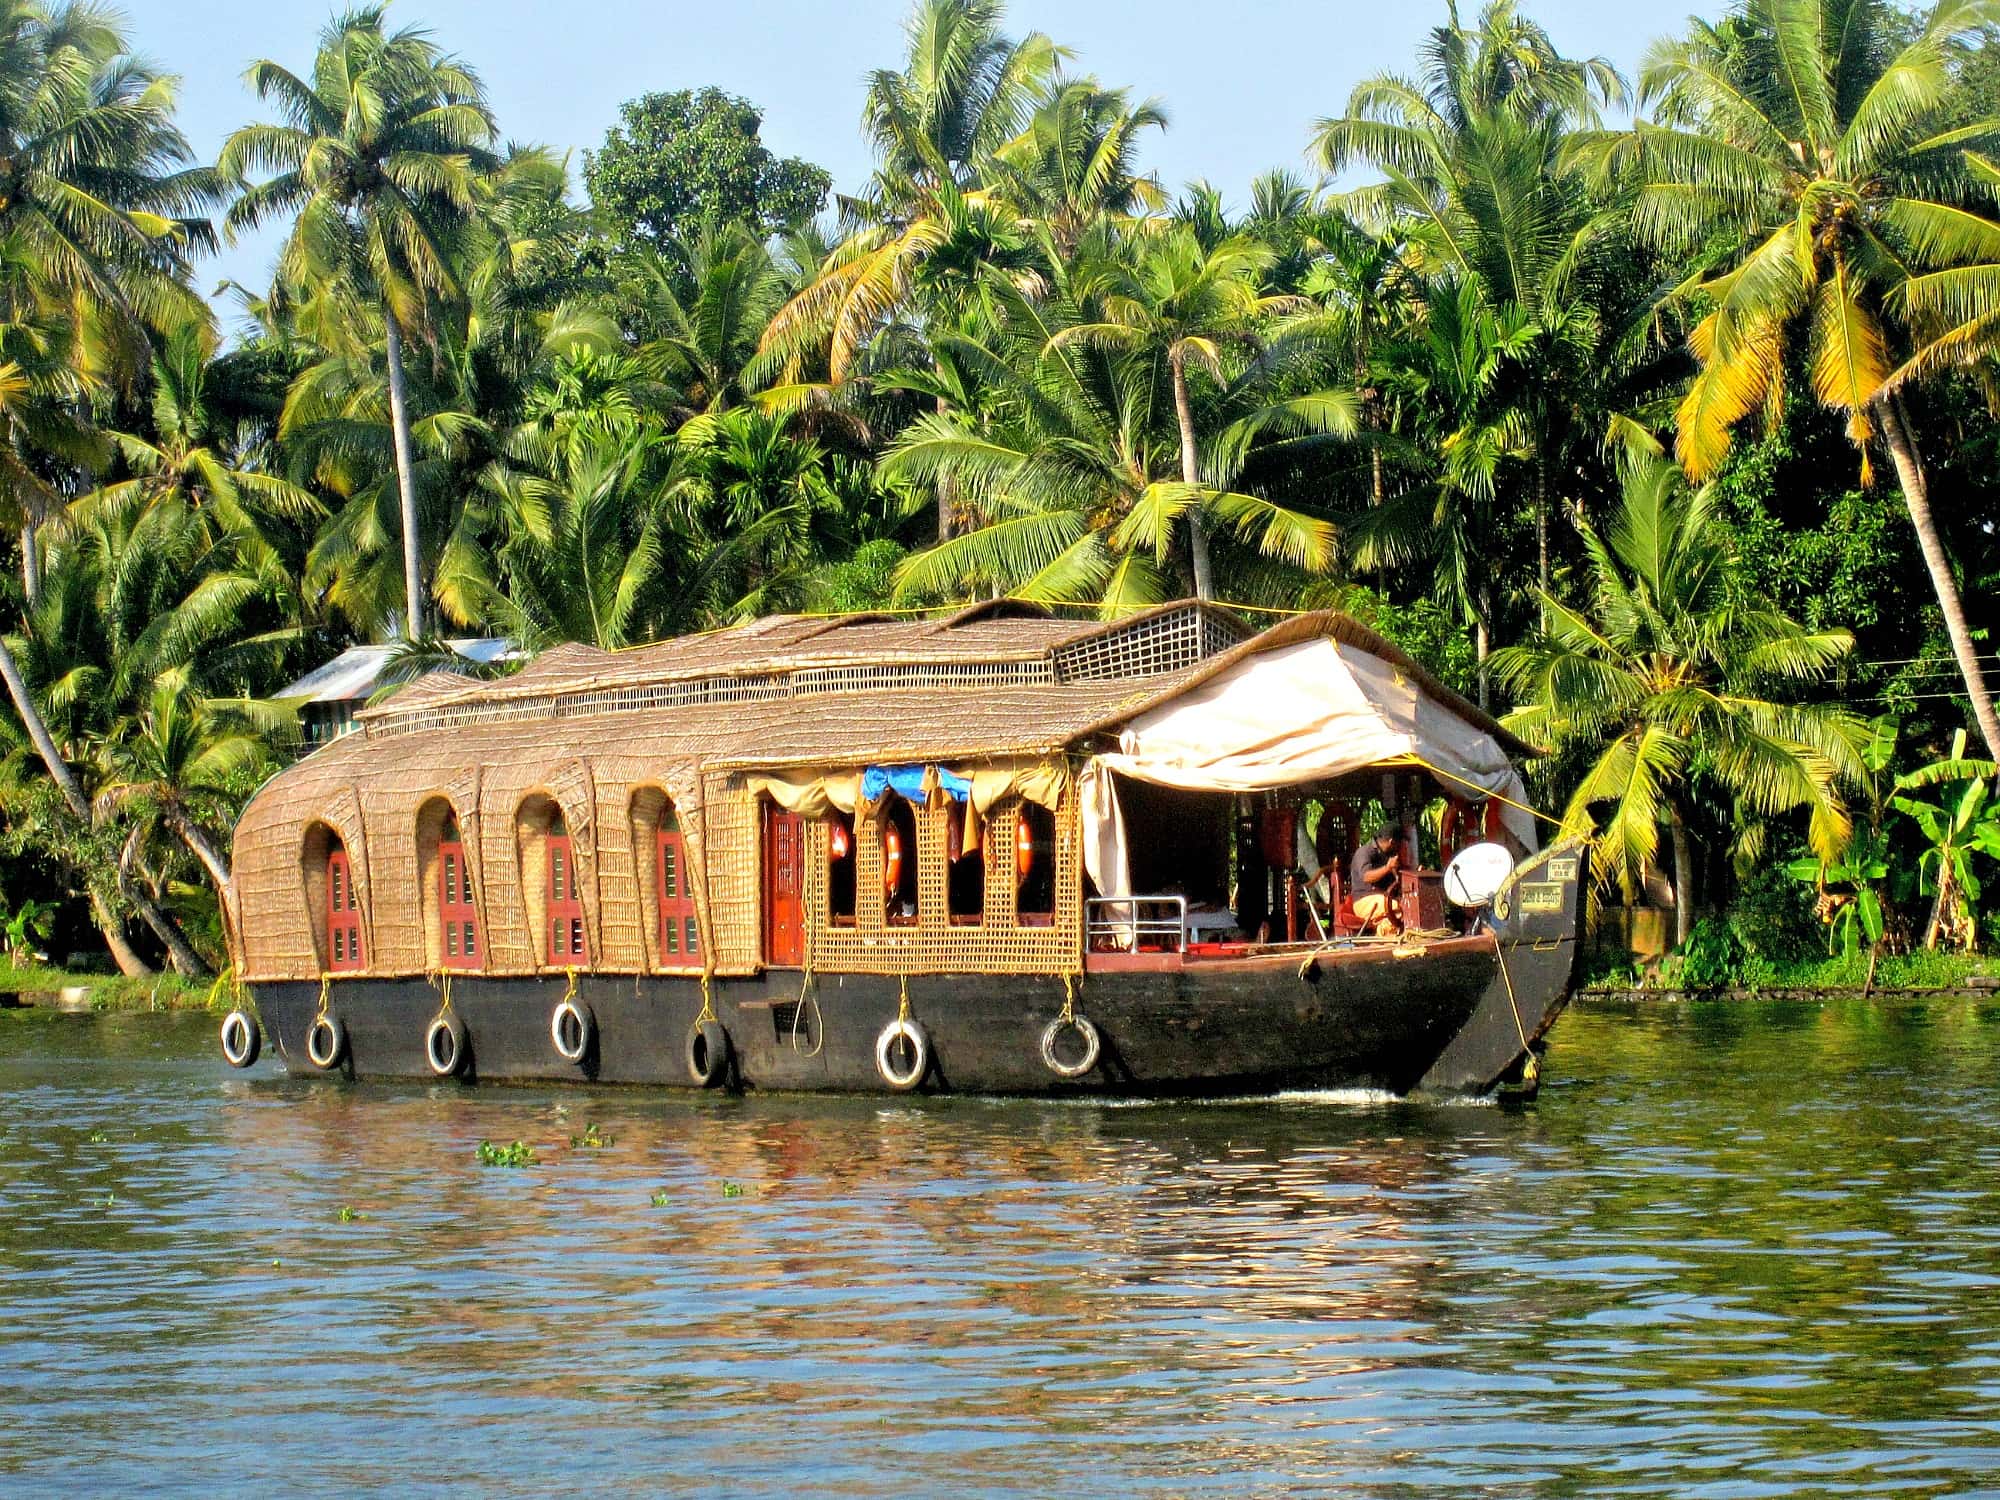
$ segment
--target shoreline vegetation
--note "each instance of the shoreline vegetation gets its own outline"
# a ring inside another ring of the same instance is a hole
[[[357,644],[389,648],[380,696],[433,671],[500,673],[569,641],[611,650],[783,613],[936,612],[1003,597],[1099,618],[1194,594],[1255,619],[1335,607],[1379,631],[1547,754],[1529,769],[1534,803],[1593,846],[1594,910],[1665,914],[1664,959],[1639,984],[1705,990],[1974,976],[2000,940],[2000,724],[1989,687],[2000,637],[2000,0],[1730,0],[1617,59],[1572,56],[1522,0],[1446,8],[1405,68],[1331,88],[1305,138],[1270,142],[1273,170],[1246,184],[1164,183],[1145,156],[1173,114],[1097,58],[1012,27],[1001,0],[912,0],[905,47],[856,88],[874,171],[852,185],[764,146],[758,105],[711,87],[641,95],[594,151],[513,142],[473,58],[425,26],[422,0],[349,9],[245,69],[241,124],[209,163],[181,132],[174,80],[131,53],[123,19],[91,0],[0,0],[0,943],[38,994],[76,976],[31,970],[27,955],[109,955],[106,1003],[182,1004],[224,967],[231,827],[250,792],[307,745],[289,685]],[[283,232],[268,284],[201,295],[213,248],[263,225]],[[477,667],[449,644],[470,637],[501,660]]]

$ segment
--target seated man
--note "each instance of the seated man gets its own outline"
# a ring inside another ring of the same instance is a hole
[[[1357,848],[1350,865],[1349,877],[1353,911],[1363,925],[1363,932],[1391,936],[1401,932],[1400,911],[1397,896],[1400,880],[1399,830],[1392,824],[1384,823],[1374,837]]]

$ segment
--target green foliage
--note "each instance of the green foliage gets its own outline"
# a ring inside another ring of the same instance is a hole
[[[1736,928],[1727,921],[1705,916],[1694,924],[1687,938],[1662,964],[1659,979],[1663,987],[1703,990],[1754,984],[1771,973],[1768,963],[1752,956]]]
[[[778,159],[760,140],[762,113],[746,99],[709,87],[643,95],[620,106],[620,123],[608,131],[601,149],[585,154],[584,178],[592,200],[617,239],[641,238],[666,249],[689,244],[703,224],[743,224],[764,236],[816,216],[824,205],[832,180],[825,170],[797,158]]]
[[[1174,195],[1143,167],[1166,106],[1069,70],[1054,38],[1010,33],[1002,0],[914,0],[903,49],[859,88],[875,170],[822,237],[827,174],[765,147],[757,108],[713,87],[636,98],[585,166],[586,212],[559,153],[507,146],[474,67],[370,6],[334,16],[301,70],[263,59],[246,75],[264,118],[232,134],[214,171],[193,164],[165,81],[130,57],[115,18],[1,2],[0,528],[28,542],[4,645],[25,684],[25,713],[0,715],[0,869],[18,920],[59,903],[62,943],[85,922],[193,970],[219,958],[228,830],[248,791],[297,748],[290,719],[261,700],[350,643],[401,634],[395,676],[459,664],[438,642],[461,632],[617,647],[775,612],[947,607],[1004,594],[1113,617],[1198,588],[1256,608],[1345,607],[1554,752],[1530,772],[1573,824],[1603,831],[1601,872],[1636,890],[1688,840],[1688,869],[1735,870],[1728,917],[1675,962],[1701,976],[1899,947],[1919,896],[1956,943],[1991,925],[1990,803],[1978,777],[1896,784],[1962,722],[1949,633],[2000,639],[2000,432],[1973,372],[1991,349],[2000,127],[1979,6],[1916,14],[1747,0],[1648,54],[1630,128],[1624,81],[1502,0],[1436,27],[1408,71],[1363,80],[1310,143],[1337,190],[1270,172],[1241,194],[1199,182]],[[1943,583],[1935,584],[1893,494],[1864,482],[1888,384],[1927,435]],[[221,204],[225,234],[275,224],[286,236],[272,286],[237,291],[241,336],[223,340],[190,278]],[[1668,444],[1714,484],[1691,494],[1661,466]],[[1891,707],[1902,736],[1869,740],[1862,720]]]
[[[10,965],[24,967],[47,960],[48,955],[39,948],[54,933],[57,908],[53,903],[38,902],[32,898],[24,898],[10,911],[4,911],[4,926],[0,926],[0,943],[4,943],[5,958]]]
[[[476,1160],[483,1166],[511,1168],[529,1167],[536,1164],[538,1159],[533,1147],[519,1139],[509,1144],[498,1144],[483,1139],[476,1149]]]
[[[1897,794],[1889,804],[1916,824],[1928,845],[1918,862],[1920,888],[1935,897],[1923,946],[1935,949],[1941,941],[1970,951],[1977,943],[1976,907],[1981,894],[1980,861],[2000,858],[2000,804],[1992,798],[1994,779],[2000,770],[1994,762],[1965,756],[1966,736],[1962,729],[1954,737],[1951,755],[1896,777]],[[1925,800],[1909,793],[1937,788],[1936,800]]]

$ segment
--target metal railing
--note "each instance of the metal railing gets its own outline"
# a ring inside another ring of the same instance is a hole
[[[1187,899],[1179,895],[1136,895],[1124,897],[1095,897],[1086,899],[1086,947],[1097,951],[1099,939],[1106,939],[1116,950],[1184,952],[1186,941]]]

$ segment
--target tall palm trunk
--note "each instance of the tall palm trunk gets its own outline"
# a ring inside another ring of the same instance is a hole
[[[163,944],[176,971],[184,977],[193,978],[209,977],[211,970],[195,951],[176,921],[143,886],[138,875],[138,852],[142,829],[134,826],[123,844],[118,862],[117,877],[120,890]]]
[[[1169,361],[1179,434],[1182,478],[1188,486],[1197,486],[1200,482],[1197,448],[1190,396],[1185,373],[1185,351],[1177,344],[1170,352]],[[1213,599],[1212,577],[1209,544],[1205,524],[1198,505],[1191,505],[1188,512],[1195,593],[1199,600]]]
[[[956,483],[950,476],[940,475],[936,482],[936,513],[937,539],[939,543],[947,542],[952,537],[956,494]],[[946,399],[940,395],[935,402],[935,411],[941,416],[949,412],[950,406]]]
[[[1474,604],[1475,648],[1478,705],[1483,711],[1490,709],[1490,677],[1488,662],[1491,650],[1491,582],[1482,581],[1476,592]]]
[[[215,886],[219,900],[227,903],[232,874],[228,861],[216,848],[200,825],[184,811],[176,809],[168,814],[168,821],[184,845],[204,867]]]
[[[1547,460],[1538,453],[1535,463],[1535,517],[1537,533],[1538,559],[1539,618],[1543,628],[1547,629],[1548,615],[1547,599],[1551,581]]]
[[[133,949],[125,934],[123,921],[94,889],[88,894],[92,916],[120,973],[127,977],[147,977],[158,972]]]
[[[42,569],[39,549],[38,526],[33,517],[28,517],[21,526],[20,535],[24,597],[27,606],[31,611],[39,605],[42,595]]]
[[[401,334],[395,313],[385,300],[384,309],[387,360],[394,449],[399,494],[407,610],[407,640],[416,641],[423,635],[421,548],[414,490],[413,463]]]
[[[71,813],[83,824],[91,822],[91,807],[74,772],[62,756],[27,689],[16,662],[4,640],[0,638],[0,674],[15,709]],[[167,946],[178,968],[189,974],[205,973],[205,967],[167,913],[122,868],[118,871],[120,891]],[[150,972],[125,942],[114,915],[105,910],[103,901],[93,891],[92,906],[101,932],[121,970],[129,974]]]
[[[1670,804],[1669,813],[1670,836],[1674,862],[1674,883],[1676,946],[1685,944],[1692,930],[1694,901],[1694,859],[1692,842],[1678,804]]]
[[[1976,723],[1992,757],[2000,759],[2000,721],[1982,671],[1964,611],[1962,599],[1929,506],[1927,483],[1900,401],[1880,395],[1870,404],[1891,454],[1958,665],[1970,699]]]
[[[4,640],[0,640],[0,678],[4,680],[9,697],[36,750],[71,811],[80,820],[88,824],[90,818],[89,803],[72,769],[63,758],[29,693],[12,653]]]

